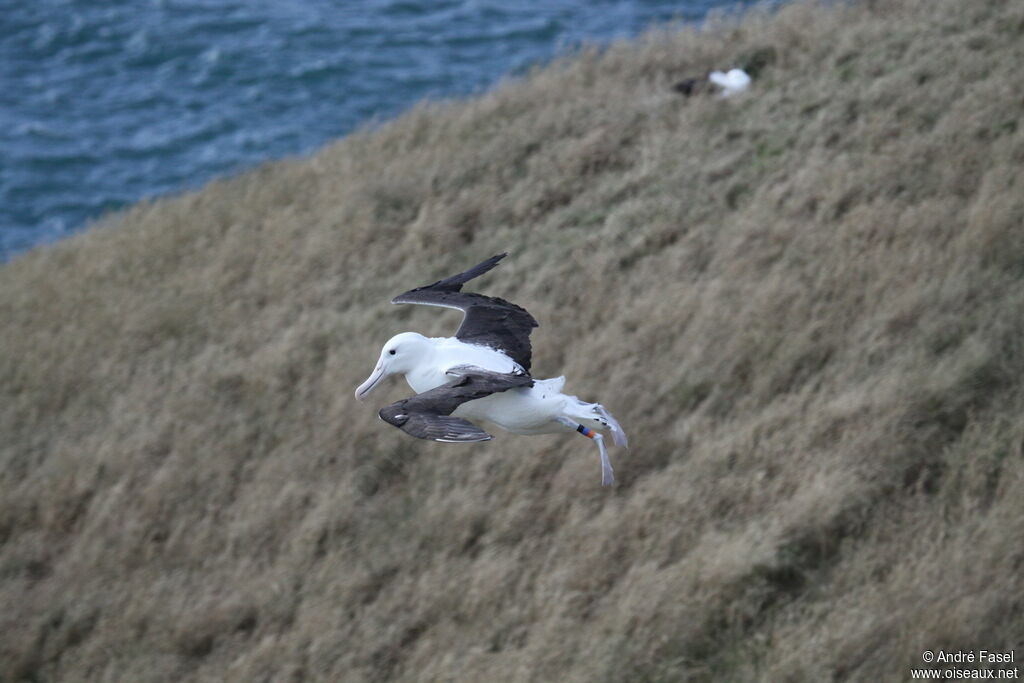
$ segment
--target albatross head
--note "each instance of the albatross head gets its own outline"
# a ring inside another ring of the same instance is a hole
[[[397,373],[408,373],[421,361],[431,348],[430,341],[422,335],[412,332],[405,332],[392,337],[384,346],[381,352],[380,357],[372,373],[355,391],[355,397],[360,400],[366,397],[384,378]]]

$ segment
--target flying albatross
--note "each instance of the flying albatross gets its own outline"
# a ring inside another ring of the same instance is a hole
[[[384,378],[401,372],[417,395],[380,409],[379,418],[414,437],[444,442],[461,443],[491,440],[491,435],[469,420],[487,421],[513,433],[527,435],[576,431],[596,442],[600,455],[603,485],[611,485],[615,479],[600,430],[610,430],[616,445],[627,446],[627,437],[616,420],[603,406],[561,393],[566,378],[538,379],[530,377],[531,354],[530,331],[539,324],[526,310],[503,299],[460,291],[465,283],[493,269],[508,254],[501,253],[460,274],[409,291],[392,299],[393,304],[422,304],[462,310],[465,318],[453,338],[429,338],[414,332],[403,332],[388,340],[370,377],[354,391],[357,399],[363,400]]]

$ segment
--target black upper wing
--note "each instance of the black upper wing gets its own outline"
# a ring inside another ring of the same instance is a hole
[[[441,386],[387,406],[379,412],[381,419],[399,428],[414,437],[447,442],[471,442],[488,440],[493,438],[479,427],[468,421],[450,414],[463,403],[513,388],[532,386],[533,380],[525,375],[495,373],[471,366],[457,366],[449,372],[457,377]]]
[[[404,303],[440,306],[464,311],[465,316],[455,338],[468,343],[486,345],[504,352],[528,372],[531,364],[532,351],[529,336],[533,328],[538,326],[536,320],[524,309],[500,298],[461,292],[462,285],[494,268],[507,254],[503,253],[493,257],[462,273],[409,291],[394,298],[391,302],[397,304]]]

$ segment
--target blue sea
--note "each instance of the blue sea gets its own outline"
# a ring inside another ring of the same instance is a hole
[[[522,0],[518,3],[483,0],[71,0],[0,0],[0,260],[81,229],[98,216],[145,198],[196,188],[215,176],[235,173],[268,159],[304,154],[368,121],[385,121],[421,99],[457,96],[483,90],[505,75],[520,73],[582,43],[600,43],[637,34],[654,23],[672,20],[700,21],[717,0]]]

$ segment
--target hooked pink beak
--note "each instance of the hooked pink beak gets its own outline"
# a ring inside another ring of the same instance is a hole
[[[380,360],[371,374],[355,391],[355,398],[362,401],[386,375],[383,360]]]

